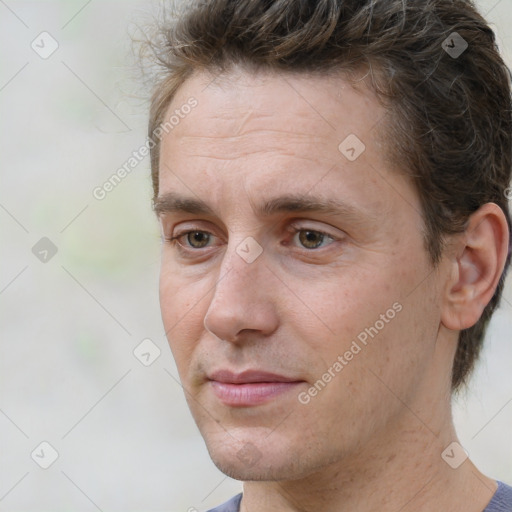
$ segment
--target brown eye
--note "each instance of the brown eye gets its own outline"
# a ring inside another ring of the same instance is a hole
[[[186,238],[191,247],[196,248],[202,248],[206,247],[209,241],[210,237],[208,233],[200,231],[191,231],[185,234]]]
[[[309,249],[315,249],[319,247],[323,244],[325,238],[333,238],[323,233],[318,231],[308,230],[300,230],[297,232],[300,243],[304,248]]]
[[[318,247],[322,243],[323,239],[323,235],[319,233],[312,231],[301,231],[299,234],[299,239],[301,243],[304,247],[309,248],[309,249]]]

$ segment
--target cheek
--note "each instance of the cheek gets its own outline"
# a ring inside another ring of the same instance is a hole
[[[344,334],[334,343],[325,359],[332,365],[339,354],[347,362],[324,397],[326,401],[338,403],[341,410],[356,423],[359,418],[369,418],[373,415],[383,421],[403,410],[402,401],[412,403],[415,390],[420,386],[432,363],[436,343],[439,314],[435,299],[435,290],[427,282],[412,293],[395,287],[383,285],[375,288],[373,295],[367,295],[365,301],[354,302],[353,307],[344,310],[339,319],[339,331],[345,329]],[[353,319],[344,323],[343,317]],[[348,403],[350,410],[345,409]]]
[[[173,326],[186,320],[187,317],[201,306],[207,298],[208,287],[204,279],[199,279],[190,274],[189,269],[184,268],[177,265],[172,262],[170,257],[162,256],[162,261],[159,280],[159,292],[161,311],[166,330],[172,328]]]
[[[397,373],[403,374],[411,365],[416,364],[428,347],[424,345],[419,346],[422,337],[433,337],[425,331],[425,323],[431,321],[425,312],[426,289],[408,296],[413,288],[411,272],[406,272],[398,265],[379,274],[369,269],[320,283],[314,288],[308,287],[308,294],[305,289],[299,295],[308,298],[309,313],[305,317],[296,309],[293,317],[289,317],[292,324],[299,329],[298,338],[306,342],[309,358],[317,363],[311,366],[313,378],[319,378],[342,357],[343,370],[338,364],[332,371],[337,375],[345,375],[337,381],[348,379],[354,383],[368,379],[369,369],[390,379],[402,379]]]
[[[312,360],[317,361],[310,381],[311,399],[304,409],[316,412],[310,414],[327,434],[336,428],[340,433],[339,444],[355,445],[371,437],[373,431],[383,428],[403,411],[403,404],[396,396],[406,399],[410,388],[416,386],[415,381],[418,377],[421,360],[413,339],[407,331],[410,321],[406,307],[397,312],[388,301],[377,295],[371,303],[369,296],[366,303],[354,300],[349,307],[343,308],[337,319],[336,330],[338,334],[321,344],[315,341],[315,345],[310,347]],[[386,315],[386,311],[393,311],[386,317],[388,324],[379,315]]]
[[[179,370],[181,374],[183,368],[190,359],[203,329],[204,310],[207,298],[207,289],[200,283],[192,283],[180,277],[179,273],[169,268],[162,268],[159,285],[159,289],[161,313],[164,327],[169,344]]]
[[[322,281],[313,290],[310,286],[299,295],[308,298],[304,302],[308,307],[307,316],[312,320],[307,322],[303,315],[299,320],[297,311],[296,325],[306,326],[311,331],[308,337],[317,348],[337,355],[340,350],[349,348],[350,342],[380,319],[380,315],[391,309],[399,297],[399,292],[391,288],[390,280],[380,277],[380,282],[376,278],[375,273],[353,272],[349,274],[337,276],[328,281]],[[392,309],[387,317],[394,317],[396,312]],[[379,330],[383,330],[379,322]],[[394,319],[385,318],[390,322]],[[322,336],[318,335],[321,329]],[[312,330],[316,329],[316,335]]]

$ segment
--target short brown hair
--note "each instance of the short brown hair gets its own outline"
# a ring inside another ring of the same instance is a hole
[[[158,195],[159,139],[155,134],[177,89],[196,71],[224,72],[234,65],[273,71],[324,74],[335,70],[352,71],[365,69],[371,72],[373,87],[388,108],[389,117],[386,129],[389,152],[394,163],[411,178],[420,196],[425,228],[425,245],[434,266],[439,262],[447,235],[463,232],[471,214],[486,202],[494,202],[505,212],[510,232],[512,226],[506,191],[510,184],[512,149],[511,143],[512,113],[509,70],[500,56],[493,32],[470,0],[207,0],[186,0],[187,8],[174,20],[161,22],[158,37],[149,42],[163,73],[155,88],[150,109],[149,136],[155,143],[151,150],[152,181],[155,199]],[[479,355],[488,323],[500,300],[510,259],[510,246],[505,268],[494,295],[476,324],[460,332],[452,373],[452,389],[457,391],[467,379]],[[449,54],[445,45],[454,46],[453,38],[467,47],[460,55]]]

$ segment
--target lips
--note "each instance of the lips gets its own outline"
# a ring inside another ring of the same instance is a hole
[[[299,379],[291,378],[277,374],[256,370],[248,370],[237,374],[227,370],[220,370],[212,373],[208,378],[210,380],[232,384],[246,384],[268,382],[266,383],[275,382],[297,382]]]
[[[220,370],[214,372],[208,376],[208,383],[216,397],[224,404],[233,407],[246,407],[260,405],[277,398],[294,389],[304,381],[298,379],[264,371],[256,370],[249,370],[239,373],[235,373],[228,370]]]

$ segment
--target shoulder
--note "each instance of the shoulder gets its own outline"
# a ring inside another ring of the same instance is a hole
[[[498,480],[498,488],[491,501],[483,512],[512,512],[512,487]]]
[[[240,504],[242,496],[242,492],[232,498],[228,501],[206,512],[239,512]]]

